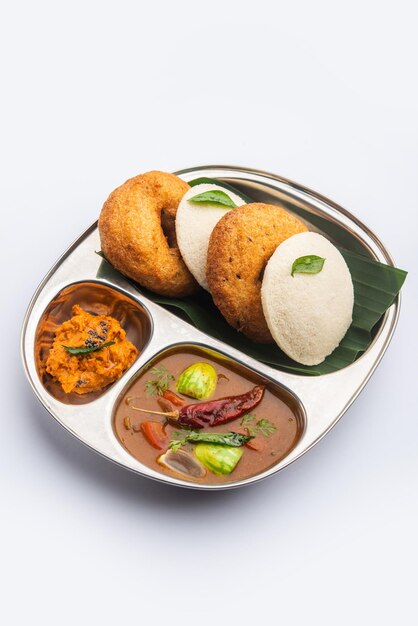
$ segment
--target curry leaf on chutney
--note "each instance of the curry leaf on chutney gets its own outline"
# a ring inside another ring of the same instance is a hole
[[[84,346],[77,347],[69,346],[62,344],[62,347],[68,352],[73,355],[84,355],[92,353],[115,344],[115,341],[108,341],[110,342],[103,343],[99,345],[90,347],[82,347]]]

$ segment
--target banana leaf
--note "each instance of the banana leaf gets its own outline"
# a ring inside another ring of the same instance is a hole
[[[290,359],[274,344],[256,344],[230,327],[214,304],[210,294],[202,290],[195,295],[181,299],[162,296],[151,292],[134,283],[135,287],[145,296],[212,337],[219,339],[248,355],[275,368],[304,375],[320,375],[337,371],[353,363],[369,346],[381,320],[386,311],[394,302],[405,280],[407,272],[375,261],[358,251],[348,250],[338,245],[339,249],[349,268],[354,288],[353,322],[337,348],[321,364],[314,366],[304,366]],[[313,216],[302,209],[296,210],[290,203],[288,207],[312,223],[323,232],[331,237],[338,244],[346,243],[343,238],[347,234],[343,229],[337,230],[335,225],[328,220],[317,215]],[[188,183],[192,186],[202,183],[215,183],[238,194],[247,202],[254,202],[249,196],[224,182],[207,178],[200,178]]]

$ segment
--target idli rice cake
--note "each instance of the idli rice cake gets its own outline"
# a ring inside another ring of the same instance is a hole
[[[290,358],[304,365],[316,365],[322,362],[339,344],[351,324],[354,299],[353,286],[350,273],[344,259],[336,247],[321,235],[311,232],[306,232],[291,237],[279,245],[267,264],[262,282],[261,295],[263,310],[268,327],[276,343]],[[310,255],[315,255],[325,260],[322,269],[317,273],[295,273],[292,277],[292,267],[296,259]]]
[[[199,184],[189,189],[182,199],[177,210],[176,219],[176,232],[178,245],[183,259],[189,270],[200,285],[205,289],[209,289],[206,277],[207,254],[210,237],[213,229],[220,219],[224,217],[229,210],[236,210],[224,206],[206,203],[191,202],[191,198],[204,193],[218,191],[226,194],[238,208],[246,202],[236,194],[218,185],[212,184]]]
[[[279,244],[292,235],[306,231],[306,225],[281,207],[262,203],[251,203],[228,212],[214,227],[210,239],[207,258],[206,277],[211,294],[216,305],[230,325],[254,341],[260,343],[268,343],[273,341],[272,337],[264,317],[261,301],[261,283],[266,263]]]

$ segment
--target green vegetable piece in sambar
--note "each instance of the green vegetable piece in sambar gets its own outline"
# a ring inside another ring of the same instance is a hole
[[[231,447],[222,445],[203,443],[198,443],[194,449],[194,453],[199,461],[215,474],[222,475],[230,474],[236,467],[243,454],[242,448],[238,447]]]
[[[184,370],[181,374],[177,382],[177,388],[178,392],[190,397],[201,400],[204,399],[208,399],[215,391],[217,384],[217,374],[215,368],[210,364],[203,362],[196,362]]]

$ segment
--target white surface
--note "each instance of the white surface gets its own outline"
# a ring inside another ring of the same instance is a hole
[[[6,298],[2,298],[2,379],[3,401],[1,439],[2,543],[0,620],[6,624],[154,624],[275,623],[291,625],[415,624],[417,620],[416,599],[418,426],[416,392],[417,317],[417,142],[416,22],[412,2],[278,2],[145,3],[74,2],[70,5],[42,1],[10,3],[1,21],[2,85],[1,174],[2,231],[1,264]],[[18,349],[21,319],[37,283],[66,246],[96,217],[108,193],[126,178],[153,168],[169,170],[211,161],[264,168],[308,185],[341,203],[376,230],[400,266],[409,269],[398,330],[377,372],[345,417],[319,445],[283,473],[252,488],[214,494],[170,489],[133,476],[91,453],[54,423],[38,404],[24,378]]]
[[[351,324],[354,299],[353,285],[350,272],[341,253],[330,241],[318,233],[304,232],[292,236],[280,244],[267,263],[264,274],[261,291],[263,310],[270,332],[281,349],[293,359],[306,365],[316,365],[324,361],[327,356],[332,353],[342,340]],[[317,274],[292,273],[294,262],[298,259],[309,255],[316,255],[325,260],[321,270]]]
[[[199,184],[187,191],[180,203],[176,215],[176,233],[178,245],[182,256],[187,266],[199,284],[209,292],[206,274],[207,255],[210,237],[214,228],[220,219],[225,216],[230,209],[226,207],[219,207],[209,204],[190,203],[189,199],[197,195],[210,191],[220,191],[225,193],[225,189],[219,186],[211,184]],[[236,194],[228,192],[229,197],[237,207],[246,203]]]

